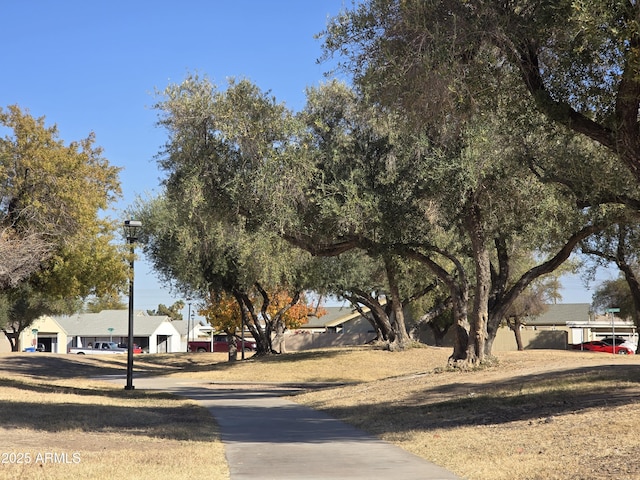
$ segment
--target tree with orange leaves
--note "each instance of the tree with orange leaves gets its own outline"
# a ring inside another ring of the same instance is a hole
[[[306,323],[310,315],[321,316],[327,313],[322,307],[307,303],[304,294],[296,294],[292,295],[283,288],[271,293],[258,287],[254,293],[249,296],[251,303],[260,306],[261,328],[268,333],[268,337],[275,336],[271,346],[277,348],[278,353],[286,353],[284,335],[285,329],[297,328]],[[203,315],[216,331],[225,331],[229,339],[229,359],[233,360],[237,356],[236,345],[237,331],[243,329],[242,311],[238,302],[234,297],[224,292],[211,292],[206,299],[206,305],[199,310],[199,314]],[[253,317],[247,315],[245,324],[253,334],[256,329]]]
[[[211,291],[205,300],[205,305],[199,309],[198,313],[203,316],[211,325],[214,330],[226,332],[229,348],[229,361],[233,361],[237,359],[236,331],[242,328],[241,314],[239,306],[234,297],[223,291],[219,292]]]
[[[322,307],[317,307],[307,302],[304,294],[300,294],[298,302],[292,303],[293,299],[286,290],[280,290],[271,295],[271,301],[266,310],[268,317],[273,325],[272,329],[275,334],[273,346],[278,349],[278,353],[286,353],[284,333],[286,329],[297,328],[308,322],[308,317],[312,315],[320,317],[327,313]]]

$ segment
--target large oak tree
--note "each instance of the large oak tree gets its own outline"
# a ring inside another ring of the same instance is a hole
[[[435,171],[446,171],[461,200],[442,203],[459,207],[459,223],[467,237],[474,262],[475,277],[468,357],[481,357],[490,350],[492,337],[513,301],[536,278],[557,268],[569,255],[578,242],[607,225],[616,209],[592,207],[623,198],[634,198],[637,188],[625,184],[623,189],[610,187],[619,184],[620,166],[600,159],[612,157],[584,141],[577,141],[571,132],[585,133],[601,105],[610,105],[610,111],[632,109],[637,115],[637,101],[628,98],[596,104],[586,93],[598,91],[606,98],[606,79],[618,70],[591,64],[569,84],[564,71],[580,63],[562,54],[563,42],[569,40],[563,20],[576,2],[411,1],[373,0],[358,4],[332,20],[324,34],[327,55],[337,54],[365,98],[402,116],[413,130],[426,133],[445,153],[446,160]],[[524,238],[530,248],[541,249],[549,254],[541,263],[518,278],[510,278],[508,256],[514,242],[521,245]],[[597,57],[610,67],[617,54],[627,50],[625,41],[608,43],[600,36],[602,52],[591,55],[582,43],[583,60]],[[609,188],[586,188],[585,175],[598,176]],[[589,130],[591,138],[610,148],[602,131]],[[598,9],[582,13],[602,20],[609,15]],[[566,176],[565,164],[575,165],[572,176]],[[623,19],[623,8],[608,19]],[[565,83],[578,89],[574,91],[560,91]],[[532,106],[546,114],[541,119]],[[599,35],[592,31],[590,43]],[[533,220],[533,231],[525,219]],[[539,242],[542,234],[550,242]],[[444,182],[434,183],[440,190]]]

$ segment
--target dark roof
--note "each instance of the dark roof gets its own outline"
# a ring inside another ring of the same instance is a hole
[[[547,311],[540,315],[529,317],[525,320],[526,325],[539,326],[565,325],[569,322],[577,322],[588,321],[590,318],[590,304],[586,303],[577,303],[573,304],[551,304],[547,305]]]
[[[345,304],[337,307],[323,307],[326,312],[326,314],[320,317],[309,317],[308,322],[299,328],[320,328],[336,326],[360,316],[359,312],[350,305]]]
[[[125,336],[128,332],[128,310],[105,310],[98,313],[85,313],[68,316],[61,316],[53,317],[56,322],[63,328],[68,335],[77,336],[103,336],[111,334],[115,336]],[[152,335],[164,322],[168,322],[168,316],[151,316],[142,311],[135,311],[134,322],[135,335],[140,336],[145,336]],[[108,328],[113,328],[112,332],[108,332]]]

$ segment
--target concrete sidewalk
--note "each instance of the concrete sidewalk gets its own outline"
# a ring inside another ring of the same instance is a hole
[[[391,444],[379,440],[322,413],[281,398],[291,392],[286,390],[244,388],[232,388],[202,383],[163,378],[136,378],[134,384],[136,389],[151,389],[167,391],[194,399],[209,410],[219,424],[229,466],[231,480],[261,479],[295,480],[364,479],[395,479],[408,480],[459,479],[455,475]]]

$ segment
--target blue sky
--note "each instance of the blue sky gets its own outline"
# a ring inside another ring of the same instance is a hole
[[[85,1],[69,0],[4,1],[1,8],[2,26],[0,33],[3,50],[0,80],[0,107],[17,104],[35,116],[45,116],[47,124],[56,124],[64,142],[85,138],[92,131],[111,164],[122,167],[121,180],[124,195],[117,208],[124,209],[139,195],[156,191],[161,177],[154,160],[166,138],[164,131],[156,126],[157,112],[152,109],[156,99],[155,92],[172,83],[180,83],[189,72],[208,76],[214,83],[223,86],[229,77],[248,78],[264,90],[268,90],[295,111],[303,108],[305,87],[322,83],[327,66],[316,63],[321,54],[321,43],[313,37],[325,28],[328,18],[351,4],[350,0],[264,0],[201,1],[185,0],[179,2],[136,0]],[[155,309],[160,302],[169,305],[178,298],[160,285],[146,261],[136,262],[135,309]]]
[[[156,99],[154,92],[181,81],[189,73],[205,75],[218,85],[224,85],[229,77],[248,78],[264,90],[268,90],[295,111],[303,107],[305,87],[321,83],[329,65],[316,63],[321,54],[321,43],[313,36],[323,30],[328,18],[351,4],[351,0],[184,0],[180,2],[138,0],[130,1],[26,0],[4,2],[1,8],[3,53],[0,80],[0,107],[17,104],[35,116],[45,116],[48,124],[57,124],[62,140],[67,142],[85,137],[92,131],[111,164],[122,167],[121,180],[124,195],[117,207],[124,210],[137,196],[156,191],[161,175],[153,159],[166,139],[165,132],[156,126],[157,113],[151,108]],[[138,261],[136,265],[135,309],[151,309],[162,303],[169,305],[179,298],[160,286],[146,261]],[[564,302],[591,302],[591,295],[576,278],[565,280]]]

